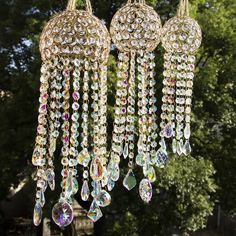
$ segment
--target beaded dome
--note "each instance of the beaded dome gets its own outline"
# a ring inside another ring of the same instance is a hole
[[[188,52],[193,53],[199,48],[201,44],[202,36],[201,29],[199,25],[195,20],[191,18],[186,16],[184,17],[177,17],[177,16],[172,18],[166,22],[163,28],[162,35],[162,44],[166,51],[171,52]]]
[[[103,60],[108,57],[108,53],[110,46],[110,39],[109,34],[107,28],[103,25],[99,19],[87,11],[81,10],[67,10],[56,15],[48,22],[43,31],[40,40],[40,50],[43,61],[47,60],[54,56],[58,55],[63,56],[74,56],[82,58],[90,58],[91,61],[96,60]]]
[[[147,51],[152,51],[156,48],[160,41],[161,31],[161,22],[160,18],[153,8],[150,7],[145,4],[137,3],[133,3],[131,4],[127,4],[119,10],[117,12],[114,16],[111,23],[110,31],[112,39],[116,46],[120,51],[142,50]]]

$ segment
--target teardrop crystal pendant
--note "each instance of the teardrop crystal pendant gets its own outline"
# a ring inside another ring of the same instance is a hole
[[[37,226],[41,223],[42,217],[42,208],[40,203],[38,202],[36,202],[34,209],[33,218],[33,222],[35,226]]]
[[[144,179],[140,182],[139,187],[139,194],[142,200],[147,203],[151,201],[152,195],[152,187],[151,183],[148,179]]]
[[[126,189],[130,191],[132,189],[136,186],[137,182],[134,174],[132,170],[129,170],[123,181],[123,186],[127,188]]]
[[[155,170],[153,166],[151,166],[146,170],[146,174],[145,172],[147,179],[151,182],[155,182],[156,180],[156,174]]]
[[[87,180],[84,180],[83,183],[81,190],[81,198],[83,201],[87,201],[89,197],[90,193],[90,192]]]

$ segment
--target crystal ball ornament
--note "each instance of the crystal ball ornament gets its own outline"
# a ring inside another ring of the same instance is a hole
[[[37,204],[35,207],[34,222],[36,226],[41,222],[42,214],[42,208],[45,202],[44,193],[48,185],[53,191],[55,187],[54,158],[54,154],[57,148],[58,140],[61,136],[61,160],[62,168],[61,172],[62,178],[61,184],[62,190],[59,201],[54,207],[52,212],[55,223],[61,227],[65,227],[71,223],[73,219],[73,210],[71,204],[74,196],[78,190],[77,171],[77,165],[83,166],[83,188],[81,192],[81,199],[88,200],[90,194],[89,185],[89,167],[90,161],[94,163],[93,157],[96,157],[97,164],[94,169],[99,171],[99,175],[96,179],[98,187],[105,174],[107,161],[107,135],[106,128],[107,124],[106,120],[107,106],[107,64],[110,47],[110,38],[108,30],[102,22],[92,14],[92,10],[90,1],[86,0],[86,10],[76,10],[76,0],[69,0],[66,10],[54,16],[46,25],[41,35],[39,45],[42,61],[40,83],[40,101],[37,133],[34,152],[32,158],[33,165],[37,166],[37,192],[42,193],[36,196],[36,202],[42,203],[40,209]]]
[[[157,126],[155,88],[155,73],[154,71],[155,65],[153,52],[161,40],[161,22],[160,18],[153,8],[145,4],[143,0],[135,1],[128,1],[127,4],[117,11],[111,22],[110,30],[111,38],[118,50],[118,64],[116,100],[114,123],[114,128],[112,140],[112,147],[109,166],[109,177],[114,183],[120,178],[114,178],[113,173],[119,173],[119,165],[121,157],[127,161],[129,169],[123,181],[123,186],[129,191],[136,187],[137,183],[134,168],[134,161],[137,160],[141,167],[146,166],[150,167],[147,172],[143,167],[143,173],[145,177],[150,177],[152,181],[155,181],[155,172],[149,157],[150,152],[155,154],[157,145],[155,133],[157,132]],[[134,157],[138,149],[137,158]],[[148,189],[152,192],[152,188]]]
[[[145,4],[135,3],[131,4],[127,4],[116,12],[111,22],[110,33],[113,41],[117,48],[121,51],[141,50],[146,51],[152,51],[156,48],[160,41],[161,31],[161,22],[160,18],[154,9]]]
[[[167,153],[165,141],[167,139],[172,139],[172,149],[173,153],[177,153],[179,155],[189,155],[191,151],[191,147],[189,141],[191,132],[190,127],[190,118],[192,99],[194,72],[195,66],[194,66],[196,53],[201,44],[202,38],[202,33],[199,24],[193,19],[189,17],[188,2],[187,0],[180,2],[177,16],[173,17],[164,24],[162,35],[162,44],[165,50],[164,59],[164,72],[163,89],[161,121],[160,125],[161,127],[160,135],[161,139],[160,144],[161,146],[157,155],[159,165],[162,165],[162,159]]]
[[[166,51],[170,52],[189,53],[195,53],[200,46],[201,44],[202,38],[202,34],[201,29],[199,25],[195,20],[191,18],[186,16],[184,17],[177,17],[177,16],[172,18],[165,23],[163,27],[162,34],[162,44]]]
[[[99,60],[107,60],[108,55],[107,51],[109,50],[110,46],[110,40],[108,32],[106,28],[97,17],[94,16],[87,11],[81,10],[67,10],[54,16],[47,24],[44,29],[41,36],[40,41],[40,49],[42,60],[46,60],[51,58],[55,56],[76,56],[76,58],[82,58],[80,59],[88,58],[92,61]]]
[[[54,221],[58,226],[62,228],[68,226],[72,222],[74,217],[73,212],[72,206],[69,203],[65,202],[59,202],[53,207],[52,212],[52,217]]]

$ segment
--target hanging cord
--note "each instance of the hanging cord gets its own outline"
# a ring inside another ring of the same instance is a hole
[[[67,8],[65,9],[70,10],[75,10],[76,8],[76,4],[77,0],[69,0],[67,6]],[[89,11],[87,12],[92,13],[92,8],[90,0],[86,0],[86,11]]]
[[[177,12],[177,16],[181,17],[188,16],[189,16],[189,4],[188,0],[180,0],[179,6]]]
[[[131,1],[133,0],[128,0],[127,3],[128,4],[137,3],[141,4],[145,4],[145,0],[135,0]]]
[[[189,1],[187,0],[185,0],[185,12],[186,16],[189,16]]]
[[[141,4],[145,4],[145,0],[139,0],[140,5]]]
[[[132,2],[132,0],[128,0],[127,3],[128,4],[137,3],[137,0],[133,0]],[[143,0],[138,0],[141,1]]]
[[[76,0],[69,0],[67,6],[67,8],[65,9],[70,10],[75,10],[76,8]]]
[[[90,13],[92,13],[92,8],[90,0],[86,0],[86,10]]]

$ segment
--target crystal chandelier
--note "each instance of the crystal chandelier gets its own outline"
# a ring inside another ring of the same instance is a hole
[[[88,200],[90,194],[89,185],[89,177],[91,177],[94,190],[96,190],[103,180],[103,171],[105,171],[107,162],[106,157],[106,123],[107,101],[107,63],[110,47],[110,39],[109,34],[106,28],[99,19],[92,15],[92,10],[89,0],[86,1],[86,10],[75,10],[75,0],[70,0],[66,10],[56,15],[48,22],[43,31],[40,40],[40,50],[43,63],[41,69],[40,105],[39,110],[37,133],[36,142],[33,154],[32,161],[33,165],[37,166],[37,177],[36,202],[34,210],[34,224],[39,225],[42,218],[42,208],[45,203],[44,193],[48,185],[53,191],[55,187],[54,156],[58,142],[58,138],[61,137],[61,163],[63,167],[61,171],[62,179],[61,183],[62,191],[60,195],[58,203],[53,207],[52,216],[55,223],[61,227],[69,225],[73,219],[72,199],[74,194],[78,191],[77,170],[77,165],[83,166],[83,182],[81,192],[81,197],[84,201]],[[91,195],[102,201],[92,202],[92,208],[87,216],[94,218],[94,209],[97,210],[97,205],[105,206],[110,203],[110,195],[103,192],[99,191],[100,196],[94,193]]]
[[[58,201],[52,209],[52,218],[59,227],[64,227],[70,224],[73,219],[72,197],[79,191],[78,180],[78,170],[82,169],[82,183],[80,194],[82,201],[92,201],[87,216],[95,222],[102,217],[101,207],[107,207],[111,202],[110,192],[120,176],[120,162],[123,157],[128,164],[128,171],[123,181],[124,188],[131,190],[138,184],[133,170],[136,165],[142,168],[143,178],[139,184],[139,195],[144,202],[148,203],[152,197],[152,184],[156,179],[155,167],[163,166],[167,159],[167,140],[172,139],[172,149],[174,153],[188,155],[192,150],[189,142],[190,134],[190,119],[194,70],[195,54],[201,43],[201,30],[197,22],[189,17],[188,6],[188,0],[180,0],[177,16],[171,18],[162,28],[160,18],[156,12],[142,0],[128,1],[114,16],[111,23],[110,34],[101,21],[93,15],[90,1],[86,0],[86,10],[76,10],[76,0],[69,0],[66,10],[56,15],[48,22],[43,31],[40,40],[40,50],[42,59],[39,114],[36,140],[32,158],[33,165],[37,167],[36,176],[36,196],[33,219],[35,226],[39,225],[42,219],[42,209],[45,203],[45,192],[48,186],[51,190],[55,190],[54,154],[57,149],[61,148],[62,179],[61,184],[62,190]],[[118,64],[116,97],[111,149],[108,156],[107,147],[107,64],[110,47],[110,35],[118,51]],[[165,50],[164,61],[164,72],[160,138],[160,146],[158,150],[158,131],[155,86],[155,57],[153,52],[161,41]]]

